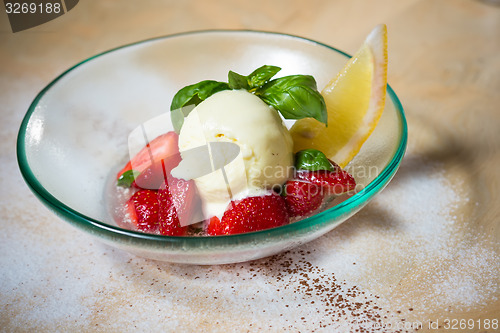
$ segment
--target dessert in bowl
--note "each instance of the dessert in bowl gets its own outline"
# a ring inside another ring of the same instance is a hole
[[[388,87],[385,108],[376,128],[347,167],[356,180],[358,191],[336,198],[325,210],[301,220],[270,229],[238,234],[200,237],[195,235],[169,236],[147,233],[120,227],[110,211],[114,198],[111,190],[116,180],[115,175],[129,159],[129,136],[139,125],[162,116],[162,126],[148,128],[149,136],[158,136],[175,129],[168,112],[176,91],[187,85],[207,79],[225,81],[228,69],[241,73],[249,73],[264,64],[275,64],[281,67],[280,75],[304,74],[314,76],[318,87],[324,87],[346,63],[348,56],[342,52],[326,45],[299,37],[274,33],[251,31],[200,31],[157,38],[129,45],[95,56],[76,65],[51,82],[34,100],[21,126],[18,139],[18,160],[24,178],[35,195],[56,214],[78,228],[113,246],[149,258],[177,263],[210,264],[238,262],[260,258],[286,250],[314,239],[331,230],[357,212],[385,187],[397,170],[406,148],[406,122],[401,105],[392,89]]]

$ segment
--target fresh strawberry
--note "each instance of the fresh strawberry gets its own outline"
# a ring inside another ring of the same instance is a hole
[[[145,189],[158,190],[165,181],[165,176],[163,168],[163,163],[159,162],[155,162],[148,167],[138,175],[136,176],[134,182],[133,180],[132,186],[139,188]]]
[[[249,197],[236,201],[231,202],[225,212],[218,226],[218,218],[212,218],[209,223],[208,232],[211,235],[221,235],[236,234],[262,230],[280,226],[289,223],[289,218],[284,199],[280,196],[276,194],[270,194],[270,195]]]
[[[291,217],[306,216],[308,215],[320,207],[324,197],[324,190],[319,186],[306,181],[291,180],[286,182],[285,187],[285,194],[286,192],[285,200],[288,211]]]
[[[168,132],[157,137],[153,140],[136,154],[117,175],[117,180],[125,172],[132,169],[137,172],[141,173],[155,162],[159,162],[179,153],[178,144],[178,134],[174,132]]]
[[[208,224],[207,233],[209,235],[222,235],[222,227],[220,219],[216,216],[211,217]]]
[[[132,185],[138,188],[147,189],[158,190],[165,181],[167,173],[170,174],[171,170],[179,164],[181,160],[180,153],[179,153],[169,156],[165,159],[159,162],[155,162],[149,166],[136,177]]]
[[[191,218],[193,211],[192,207],[195,201],[196,191],[194,181],[192,180],[187,181],[179,179],[167,174],[167,179],[158,191],[159,209],[159,213],[158,215],[160,232],[162,235],[177,236],[186,235],[187,227],[191,222]]]
[[[193,207],[196,202],[196,193],[197,193],[195,184],[193,180],[186,181],[186,180],[176,178],[170,175],[167,176],[169,188],[173,203],[182,226],[186,226],[191,223],[191,218],[193,214]]]
[[[350,191],[355,189],[356,183],[353,177],[347,172],[338,168],[337,171],[317,170],[319,171],[299,170],[297,171],[295,177],[296,179],[305,181],[321,186],[328,191],[328,193],[337,195],[345,192]]]
[[[137,228],[139,230],[146,232],[154,232],[158,230],[158,199],[156,191],[146,190],[140,190],[133,195],[126,203],[126,208],[129,216],[132,222]]]

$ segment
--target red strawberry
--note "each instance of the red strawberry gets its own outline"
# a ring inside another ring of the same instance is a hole
[[[280,226],[289,223],[289,218],[284,199],[280,196],[276,194],[270,194],[270,195],[249,197],[236,201],[231,202],[225,212],[218,226],[219,218],[212,218],[209,223],[208,232],[211,235],[219,235],[236,234],[262,230]]]
[[[165,178],[163,168],[163,164],[160,162],[155,162],[144,170],[137,176],[132,184],[133,187],[145,189],[158,190],[163,183],[165,182]]]
[[[319,186],[308,182],[292,180],[285,183],[285,194],[286,192],[285,200],[290,217],[304,216],[308,215],[320,207],[324,197],[323,189]]]
[[[210,218],[207,230],[207,234],[210,235],[222,235],[222,227],[221,222],[219,218],[215,216],[211,217],[213,218]]]
[[[138,188],[147,189],[158,190],[165,181],[167,174],[170,174],[171,170],[179,164],[181,160],[180,153],[175,154],[170,156],[165,159],[158,162],[154,162],[138,175],[132,185]]]
[[[156,191],[146,190],[140,190],[133,195],[126,203],[126,208],[129,216],[132,222],[137,228],[139,230],[147,232],[154,232],[158,230],[158,199]]]
[[[300,170],[297,171],[295,177],[296,179],[306,181],[323,187],[328,190],[328,193],[337,195],[345,192],[350,191],[355,189],[356,183],[353,177],[347,172],[338,168],[337,171],[319,170],[318,171]]]
[[[153,140],[135,155],[117,175],[117,180],[125,172],[132,169],[138,172],[142,172],[154,163],[166,159],[170,156],[175,155],[179,153],[178,144],[178,134],[174,132],[169,132],[159,136]]]
[[[193,180],[186,181],[181,179],[178,179],[170,175],[167,175],[167,179],[158,191],[159,208],[159,212],[158,216],[160,232],[162,235],[177,236],[186,235],[187,227],[191,222],[191,218],[193,211],[192,207],[195,201],[196,190],[195,185]]]

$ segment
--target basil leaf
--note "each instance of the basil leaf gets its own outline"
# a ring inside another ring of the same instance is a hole
[[[298,171],[302,169],[305,170],[315,171],[322,170],[335,171],[335,169],[332,165],[328,159],[325,154],[318,150],[314,149],[306,149],[300,151],[295,154],[295,167]]]
[[[228,83],[210,80],[206,80],[195,84],[184,87],[175,94],[170,107],[171,113],[170,115],[175,131],[179,134],[185,118],[194,108],[194,107],[209,97],[217,92],[230,89]]]
[[[270,81],[260,88],[256,90],[255,94],[260,97],[263,101],[272,106],[282,114],[285,119],[300,119],[310,117],[327,124],[327,114],[325,101],[321,94],[317,91],[316,82],[312,76],[306,75],[291,75]]]
[[[282,69],[276,66],[264,65],[255,70],[250,74],[247,77],[229,70],[228,77],[229,87],[232,89],[245,89],[250,91],[254,89],[259,88],[265,84],[268,81],[277,73]]]
[[[118,179],[117,182],[117,186],[126,187],[130,187],[140,173],[140,172],[133,170],[127,170],[129,171],[125,171]]]
[[[255,88],[259,88],[262,86],[282,69],[280,67],[268,65],[264,65],[257,69],[247,76],[247,80],[248,84],[251,89]]]
[[[230,88],[233,89],[244,89],[248,90],[249,88],[247,77],[239,74],[232,71],[229,71],[228,76],[228,83]]]
[[[180,130],[183,124],[184,120],[185,117],[195,108],[195,104],[191,104],[186,106],[185,106],[178,109],[172,110],[170,115],[171,117],[172,124],[174,128],[174,131],[178,134],[180,134]]]
[[[228,84],[224,82],[220,82],[211,80],[206,80],[195,84],[187,86],[178,91],[173,98],[170,108],[171,112],[172,111],[191,104],[198,105],[202,101],[206,99],[217,92],[230,89]]]

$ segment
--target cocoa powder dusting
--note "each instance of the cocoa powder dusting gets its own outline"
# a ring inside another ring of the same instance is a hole
[[[304,307],[303,313],[308,313],[311,307],[316,310],[314,315],[310,316],[306,315],[289,320],[288,326],[280,327],[285,331],[299,331],[306,324],[309,332],[336,330],[358,332],[410,332],[404,329],[406,320],[400,317],[401,311],[390,311],[383,308],[378,302],[379,296],[363,291],[355,285],[351,286],[345,281],[339,281],[333,273],[311,263],[307,259],[312,252],[299,249],[273,256],[264,260],[259,260],[243,264],[225,265],[225,269],[246,269],[253,274],[249,277],[250,281],[257,276],[262,277],[275,287],[274,295],[291,295],[285,291],[293,293],[293,298],[280,297],[280,302],[284,303],[285,309],[293,306],[297,308]],[[280,319],[288,313],[278,313]]]

